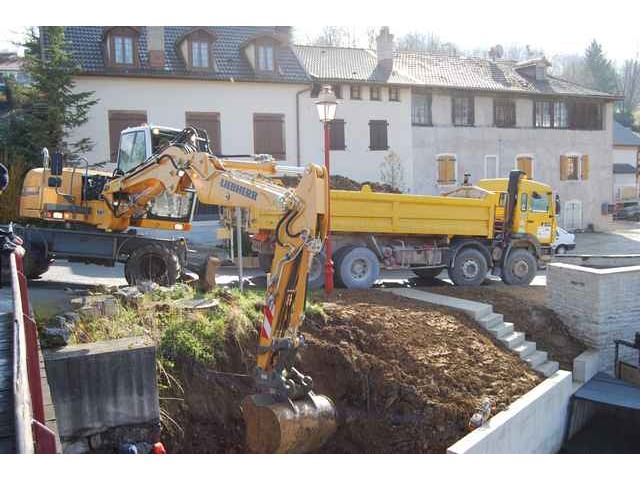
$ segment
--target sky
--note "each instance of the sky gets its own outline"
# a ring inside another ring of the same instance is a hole
[[[273,3],[256,0],[243,7],[248,0],[239,0],[221,5],[207,0],[198,6],[197,19],[204,23],[223,25],[244,25],[277,24],[294,25],[297,42],[304,43],[320,33],[323,25],[346,25],[361,39],[362,46],[366,46],[366,30],[369,26],[388,25],[396,38],[411,31],[436,34],[443,41],[452,42],[466,52],[479,48],[487,49],[496,44],[508,45],[517,44],[541,48],[550,59],[557,54],[581,54],[594,37],[600,42],[609,58],[619,62],[640,54],[640,2],[633,0],[609,0],[605,3],[588,0],[537,0],[533,2],[519,2],[512,0],[458,0],[454,2],[406,0],[394,0],[392,9],[388,1],[378,3],[374,0],[369,0],[367,10],[357,1],[325,0],[320,4],[308,3],[302,9],[300,0],[277,0],[278,8],[273,8]],[[2,18],[0,28],[0,50],[14,48],[10,41],[19,39],[24,27],[15,26],[28,23],[61,24],[95,24],[98,17],[101,23],[116,25],[124,23],[119,9],[92,13],[93,18],[86,18],[86,10],[53,8],[54,4],[46,3],[44,9],[17,11],[12,18]],[[127,5],[127,21],[132,24],[145,25],[172,24],[193,24],[194,17],[191,10],[176,9],[168,16],[160,9],[150,14],[143,1],[138,4],[125,0],[110,0],[111,4],[121,2]],[[201,21],[210,18],[210,22]]]

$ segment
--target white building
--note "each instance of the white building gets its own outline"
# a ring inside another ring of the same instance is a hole
[[[614,121],[613,138],[613,161],[614,189],[614,197],[616,201],[621,201],[638,198],[638,190],[637,167],[640,162],[640,136],[631,130]]]
[[[394,51],[393,37],[385,27],[381,30],[375,50],[290,45],[288,27],[66,27],[65,33],[72,52],[83,68],[76,79],[78,90],[93,90],[100,101],[92,110],[90,121],[74,133],[77,138],[90,137],[97,145],[88,156],[93,162],[115,157],[120,129],[144,122],[174,126],[193,124],[207,129],[217,152],[228,154],[269,153],[290,164],[322,163],[322,128],[313,104],[322,84],[331,84],[340,98],[336,120],[332,126],[332,173],[344,175],[359,181],[381,181],[383,168],[395,159],[401,166],[401,174],[391,180],[406,191],[435,194],[459,184],[467,171],[473,179],[505,175],[516,166],[535,179],[551,184],[562,197],[561,224],[571,229],[587,228],[590,224],[603,230],[609,225],[608,205],[613,202],[612,141],[614,96],[581,87],[548,75],[548,62],[541,58],[522,63]]]

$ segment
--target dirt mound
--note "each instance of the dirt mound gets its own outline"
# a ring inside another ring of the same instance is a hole
[[[528,368],[515,356],[499,348],[462,314],[444,309],[432,309],[424,304],[379,291],[344,291],[336,294],[324,308],[330,319],[323,323],[314,318],[307,322],[306,337],[309,346],[304,353],[301,365],[314,379],[317,391],[330,396],[336,403],[340,416],[340,429],[324,450],[328,452],[360,453],[368,452],[444,453],[446,448],[465,435],[468,420],[484,396],[495,400],[497,410],[502,410],[541,381],[540,377]]]
[[[500,411],[542,380],[515,356],[498,347],[462,314],[402,298],[386,292],[370,291],[339,291],[324,304],[326,316],[316,315],[308,319],[303,329],[308,346],[303,352],[299,365],[301,370],[313,377],[316,391],[333,398],[340,418],[338,432],[321,451],[337,453],[387,452],[441,453],[465,434],[468,421],[483,397],[491,397]],[[251,373],[255,348],[253,339],[242,345],[231,342],[225,347],[228,353],[214,370],[192,364],[181,364],[178,370],[184,393],[184,400],[169,408],[171,414],[184,430],[184,434],[170,433],[168,443],[173,452],[235,453],[244,451],[243,423],[239,405],[243,396],[252,392]]]
[[[492,304],[494,311],[503,314],[505,321],[513,323],[515,329],[526,333],[527,340],[535,341],[538,349],[548,352],[549,358],[559,362],[561,369],[572,370],[573,360],[588,348],[581,342],[570,335],[568,330],[561,320],[558,314],[545,305],[544,294],[545,287],[532,287],[512,288],[501,285],[494,287],[485,286],[477,287],[464,287],[442,286],[425,289],[432,292]]]
[[[337,190],[360,191],[363,185],[369,185],[374,192],[389,193],[403,193],[398,189],[387,184],[376,182],[366,182],[360,183],[347,177],[340,175],[330,175],[330,188]],[[281,178],[283,184],[287,187],[293,188],[299,183],[299,177],[294,177],[285,177]]]

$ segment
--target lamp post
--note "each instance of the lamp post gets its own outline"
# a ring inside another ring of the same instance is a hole
[[[327,174],[330,175],[330,123],[334,120],[338,102],[334,93],[329,85],[324,85],[315,104],[318,111],[319,118],[323,125],[324,131],[324,161]],[[327,211],[328,220],[327,225],[328,230],[325,242],[325,280],[324,284],[325,292],[327,295],[333,291],[333,283],[334,267],[332,258],[331,237],[330,238],[331,231],[330,200],[328,201],[329,211]]]

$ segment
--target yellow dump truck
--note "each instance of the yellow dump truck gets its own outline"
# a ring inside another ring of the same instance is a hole
[[[454,285],[479,286],[490,272],[501,277],[509,285],[528,285],[536,274],[539,264],[549,259],[556,230],[556,216],[559,212],[559,202],[548,185],[527,179],[523,172],[513,171],[508,178],[480,180],[477,185],[466,185],[439,196],[381,193],[374,193],[367,185],[360,191],[331,190],[331,236],[336,283],[347,288],[368,288],[377,280],[381,269],[411,269],[418,277],[431,278],[446,269]],[[275,241],[273,234],[279,217],[275,212],[254,210],[250,212],[248,224],[254,250],[258,252],[262,265],[269,265]],[[314,288],[320,288],[324,280],[323,262],[325,257],[321,254],[309,273],[309,283]]]

